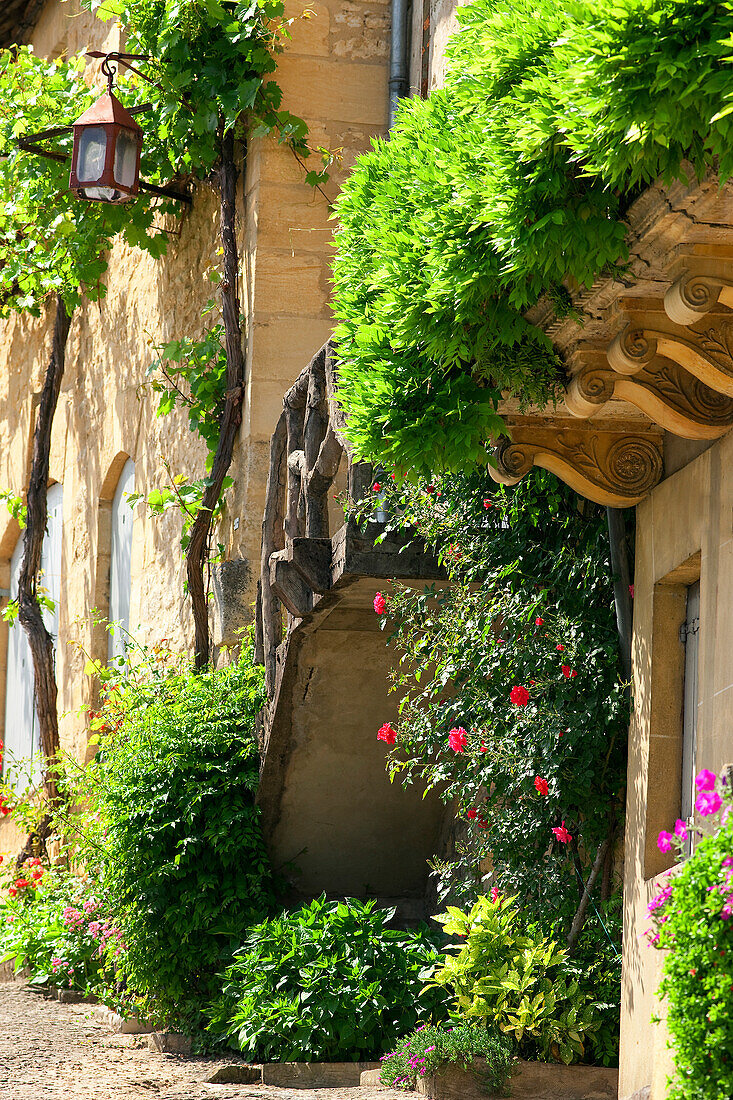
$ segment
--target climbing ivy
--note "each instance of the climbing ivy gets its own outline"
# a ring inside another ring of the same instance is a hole
[[[733,4],[728,0],[591,0],[475,0],[457,11],[461,29],[449,46],[446,85],[427,100],[404,100],[390,136],[360,158],[339,199],[335,291],[342,401],[349,416],[349,434],[361,455],[406,470],[429,471],[470,469],[502,427],[496,408],[502,390],[540,406],[552,400],[560,374],[560,362],[546,336],[524,315],[544,294],[559,316],[567,311],[573,291],[591,284],[602,271],[616,272],[627,258],[624,216],[630,201],[653,180],[699,176],[713,166],[725,180],[733,168]]]

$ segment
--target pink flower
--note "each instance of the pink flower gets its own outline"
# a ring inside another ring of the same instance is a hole
[[[685,839],[687,835],[687,826],[685,821],[681,819],[677,819],[675,823],[674,830],[674,835],[680,839]]]
[[[657,845],[660,851],[667,853],[672,849],[673,843],[673,838],[672,834],[666,831],[660,831],[658,836]]]
[[[377,739],[384,742],[389,745],[395,744],[397,733],[389,723],[385,723],[380,728],[377,735]]]
[[[497,903],[499,899],[499,894],[498,887],[494,886],[491,891],[491,900],[493,904]]]
[[[492,506],[493,502],[490,498],[484,498],[483,501],[483,505],[484,509],[488,509]]]
[[[385,613],[387,605],[387,601],[385,597],[381,592],[377,592],[374,598],[373,605],[375,613],[381,616]]]
[[[722,798],[716,791],[704,792],[699,795],[695,803],[695,807],[702,816],[708,816],[718,811],[722,804]]]
[[[555,827],[551,830],[560,843],[566,844],[572,841],[572,836],[566,828],[565,825],[565,821],[563,820],[560,827]]]
[[[529,700],[529,693],[525,687],[516,684],[511,690],[510,695],[510,699],[513,704],[520,707],[525,707]]]
[[[703,769],[697,776],[694,782],[700,792],[715,790],[716,782],[716,775],[708,769]]]
[[[534,780],[534,785],[539,794],[543,796],[547,796],[549,788],[547,780],[537,775]]]
[[[635,588],[634,584],[630,584],[628,587],[629,592],[632,599],[634,598],[635,592]]]
[[[449,746],[455,753],[464,753],[467,744],[468,738],[466,730],[461,727],[450,730],[449,735]]]
[[[544,621],[543,617],[537,616],[535,620],[535,625],[539,627],[539,626],[543,625]]]

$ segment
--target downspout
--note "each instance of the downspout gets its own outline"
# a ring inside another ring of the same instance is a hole
[[[407,24],[409,5],[409,0],[391,0],[391,36],[390,69],[388,87],[388,125],[390,129],[393,125],[399,100],[409,95],[409,80],[407,47],[408,43]]]
[[[610,548],[611,566],[613,574],[614,598],[622,664],[626,680],[631,680],[632,602],[630,584],[630,575],[624,513],[621,509],[606,507]]]

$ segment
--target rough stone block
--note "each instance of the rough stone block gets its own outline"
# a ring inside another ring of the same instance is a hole
[[[274,1063],[262,1065],[262,1083],[266,1085],[274,1085],[284,1088],[305,1089],[341,1087],[356,1087],[360,1085],[361,1074],[368,1070],[378,1068],[379,1063],[344,1062],[346,1063]]]
[[[76,990],[64,989],[57,989],[55,992],[55,997],[60,1003],[69,1004],[82,1004],[99,1005],[99,998],[93,995],[88,995]]]
[[[618,1091],[618,1070],[588,1066],[570,1066],[518,1061],[515,1066],[510,1085],[512,1100],[616,1100]],[[505,1094],[489,1090],[485,1081],[486,1063],[484,1058],[474,1058],[472,1066],[467,1068],[460,1065],[449,1065],[434,1074],[418,1080],[417,1092],[431,1100],[484,1100],[488,1097],[498,1097]]]
[[[206,1083],[219,1084],[260,1084],[262,1080],[262,1065],[239,1063],[232,1063],[219,1067],[205,1079]]]
[[[237,631],[251,620],[251,565],[245,558],[227,560],[214,566],[212,570],[212,586],[214,599],[213,632],[214,645],[235,645],[238,639]]]
[[[147,1036],[147,1045],[150,1050],[164,1054],[172,1054],[187,1055],[191,1053],[192,1042],[191,1037],[181,1033],[169,1032],[153,1032]]]
[[[380,1068],[363,1071],[360,1076],[360,1087],[380,1087],[381,1083],[380,1077],[381,1067]]]

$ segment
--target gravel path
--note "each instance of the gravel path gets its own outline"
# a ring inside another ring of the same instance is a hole
[[[258,1086],[206,1084],[205,1080],[224,1060],[157,1054],[133,1044],[141,1040],[115,1034],[95,1016],[89,1005],[63,1005],[14,982],[0,983],[0,1097],[4,1100],[124,1100],[158,1097],[162,1100],[349,1100],[404,1100],[405,1094],[384,1089],[340,1088],[309,1090]]]

